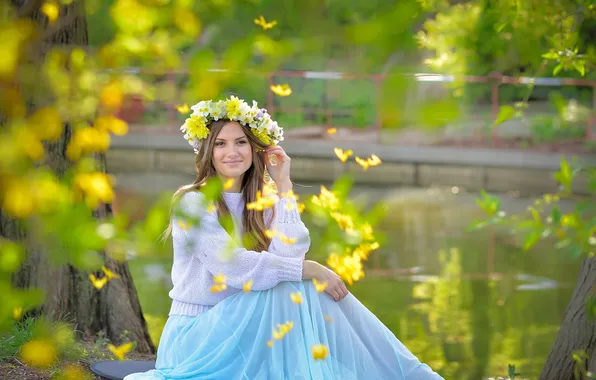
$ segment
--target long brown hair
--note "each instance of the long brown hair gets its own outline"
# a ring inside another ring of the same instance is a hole
[[[213,162],[213,151],[217,137],[224,126],[231,121],[227,119],[221,119],[210,123],[206,126],[210,131],[209,135],[200,145],[195,160],[195,167],[197,176],[193,183],[181,187],[174,193],[174,203],[184,194],[193,191],[199,191],[207,180],[217,175]],[[242,125],[243,130],[252,149],[252,165],[244,174],[241,186],[241,190],[245,205],[256,200],[256,195],[259,190],[262,194],[265,183],[266,168],[264,156],[261,152],[268,146],[262,142],[250,131],[250,127]],[[265,224],[263,211],[249,210],[245,207],[242,216],[243,234],[248,237],[251,245],[244,248],[259,251],[267,250],[271,240],[265,233],[271,220]],[[215,204],[219,221],[230,215],[230,211],[221,195]],[[171,222],[165,233],[166,238],[171,234],[172,226]]]

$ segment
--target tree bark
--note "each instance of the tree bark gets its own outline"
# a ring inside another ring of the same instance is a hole
[[[86,339],[94,339],[101,330],[113,343],[118,344],[122,341],[122,334],[127,331],[127,338],[136,341],[138,353],[155,353],[155,347],[150,338],[130,271],[126,262],[118,262],[104,254],[108,268],[119,275],[120,279],[112,279],[100,291],[93,287],[86,272],[81,271],[70,265],[57,268],[50,265],[47,254],[32,237],[27,235],[16,220],[9,218],[0,208],[0,236],[10,240],[23,242],[28,250],[26,259],[21,268],[13,275],[13,286],[20,288],[42,288],[45,292],[45,302],[39,309],[31,311],[31,315],[43,314],[54,318],[68,321],[74,324],[79,337]],[[29,1],[12,0],[14,5],[39,23],[47,34],[47,40],[39,47],[38,57],[46,55],[46,47],[61,45],[88,45],[87,26],[83,0],[79,0],[61,8],[60,17],[54,26],[46,25],[44,16],[39,13],[40,2],[30,9],[33,0]],[[62,176],[71,164],[64,154],[71,135],[71,128],[65,124],[64,132],[59,141],[46,144],[46,165],[54,171],[58,176]],[[108,215],[111,211],[111,205],[102,205],[95,213],[99,217]],[[100,156],[99,160],[105,170],[104,156]]]
[[[538,380],[574,380],[574,372],[575,362],[572,357],[574,352],[582,350],[587,354],[588,359],[585,367],[592,371],[596,365],[596,322],[588,320],[587,316],[586,301],[587,297],[591,296],[596,289],[596,258],[588,258],[583,261],[573,295],[565,313],[561,327],[541,374]]]

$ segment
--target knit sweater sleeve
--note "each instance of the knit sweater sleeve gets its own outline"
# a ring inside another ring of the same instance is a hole
[[[200,223],[185,224],[185,220],[180,220],[181,216],[174,216],[173,225],[173,239],[183,239],[188,253],[197,257],[209,272],[213,275],[223,274],[226,278],[226,284],[231,287],[241,289],[246,282],[253,280],[252,290],[264,290],[272,288],[282,281],[300,281],[302,277],[303,257],[281,257],[267,251],[259,252],[250,250],[240,247],[221,225],[215,214],[209,213],[202,203],[203,195],[197,192],[191,192],[184,195],[180,203],[180,208],[183,214],[198,219]]]
[[[276,202],[273,218],[270,228],[278,233],[272,239],[268,249],[271,252],[282,257],[297,257],[304,258],[310,247],[310,238],[309,231],[301,219],[296,200],[291,197],[283,197]],[[266,220],[271,219],[271,211],[266,216]]]

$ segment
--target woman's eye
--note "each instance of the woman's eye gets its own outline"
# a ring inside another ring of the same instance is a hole
[[[245,144],[248,142],[246,140],[242,140],[237,143],[241,144]]]
[[[223,144],[223,142],[216,142],[216,144],[214,145],[218,146],[222,146]]]

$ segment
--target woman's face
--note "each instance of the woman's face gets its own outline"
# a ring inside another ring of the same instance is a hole
[[[235,121],[225,124],[217,136],[213,148],[213,165],[216,171],[222,180],[235,179],[232,188],[228,190],[234,192],[239,192],[244,174],[252,165],[252,148],[240,124]]]

